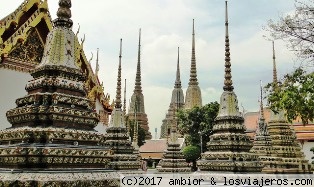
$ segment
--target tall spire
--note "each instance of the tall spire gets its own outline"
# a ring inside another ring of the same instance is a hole
[[[96,78],[98,76],[99,68],[99,48],[97,48],[97,52],[96,63],[96,68],[95,72]]]
[[[124,92],[124,97],[123,108],[123,112],[125,116],[126,114],[126,80],[125,78]]]
[[[274,45],[274,41],[272,41],[273,53],[273,83],[276,84],[277,84],[278,80],[277,81],[277,76],[276,63],[275,50]]]
[[[227,1],[225,1],[225,36],[225,73],[224,88],[223,86],[224,91],[233,91],[234,87],[232,85],[231,65],[230,58],[230,47],[229,40],[228,23],[228,10]]]
[[[134,92],[137,92],[142,93],[141,80],[141,63],[140,65],[141,61],[140,63],[141,49],[141,28],[139,31],[139,37],[138,52],[138,59],[137,68],[136,77],[135,84],[135,88]]]
[[[260,118],[262,119],[266,119],[264,118],[263,103],[263,95],[262,91],[263,93],[262,86],[262,81],[260,81]]]
[[[181,84],[180,74],[179,61],[179,48],[178,46],[178,50],[177,65],[176,77],[175,84],[175,88],[181,88],[182,87]]]
[[[190,73],[190,77],[187,90],[186,89],[185,105],[185,109],[190,109],[196,106],[201,107],[202,105],[202,99],[201,90],[198,84],[197,73],[196,66],[195,47],[195,33],[194,24],[194,20],[193,18],[192,37],[192,51],[191,62]]]
[[[191,65],[190,74],[189,85],[198,85],[197,78],[196,62],[195,51],[195,35],[194,22],[194,18],[193,20],[192,37],[192,50]]]
[[[117,83],[116,98],[115,104],[115,108],[120,108],[120,110],[122,106],[121,101],[121,66],[122,50],[122,39],[120,39],[120,46],[119,61],[118,74]]]

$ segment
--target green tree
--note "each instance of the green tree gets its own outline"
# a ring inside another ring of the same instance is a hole
[[[268,22],[268,27],[265,28],[270,32],[270,37],[275,40],[276,39],[281,39],[287,42],[288,46],[291,50],[295,51],[298,57],[304,60],[314,66],[314,28],[313,30],[314,24],[314,0],[309,0],[305,3],[299,0],[295,0],[295,6],[296,8],[294,13],[283,16],[280,17],[278,21],[270,20]]]
[[[206,145],[209,140],[209,137],[212,133],[212,128],[214,123],[214,119],[215,119],[218,113],[219,107],[219,103],[217,102],[212,102],[210,103],[205,105],[201,107],[195,107],[191,109],[187,110],[179,110],[178,114],[177,114],[179,121],[179,129],[180,133],[185,135],[187,145],[201,146],[200,145],[200,137],[202,137],[202,149],[204,153],[207,149]]]
[[[143,145],[145,142],[145,131],[140,125],[139,123],[138,125],[138,145],[139,147]],[[126,119],[126,123],[130,129],[129,131],[130,133],[131,140],[133,143],[134,133],[134,127],[136,127],[135,122],[135,120],[131,120],[127,118]]]
[[[196,160],[200,157],[201,151],[200,153],[200,148],[197,146],[189,145],[191,146],[186,146],[183,150],[183,154],[187,162],[192,162],[193,164],[193,170],[196,170]]]
[[[270,83],[265,86],[267,93],[268,103],[270,107],[275,113],[280,110],[284,110],[286,114],[288,121],[291,122],[298,117],[302,118],[301,119],[303,124],[307,124],[310,119],[311,122],[314,118],[314,72],[308,73],[301,68],[297,68],[293,73],[285,75],[282,82],[274,83]]]
[[[294,51],[301,61],[307,62],[306,66],[306,70],[301,67],[302,65],[293,72],[284,76],[282,83],[269,83],[266,87],[268,100],[270,107],[275,113],[283,109],[286,113],[287,118],[290,122],[300,116],[303,124],[308,123],[308,120],[313,120],[314,112],[313,79],[313,71],[309,71],[314,64],[314,0],[309,0],[305,2],[300,0],[295,0],[295,12],[281,17],[280,17],[278,21],[269,20],[267,29],[270,34],[270,38],[274,39],[280,39],[287,42],[289,48]]]

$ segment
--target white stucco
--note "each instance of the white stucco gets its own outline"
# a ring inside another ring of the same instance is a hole
[[[305,143],[301,144],[303,152],[304,152],[306,159],[310,161],[311,164],[313,160],[314,162],[314,159],[311,158],[314,157],[314,155],[312,151],[309,150],[313,147],[314,147],[314,142],[303,142]]]
[[[24,73],[0,68],[0,129],[4,129],[9,127],[12,125],[7,121],[6,114],[8,110],[16,107],[15,100],[18,98],[25,96],[27,93],[25,90],[25,85],[26,85],[28,81],[32,79],[32,76],[28,73]],[[98,131],[102,133],[105,133],[106,128],[105,127],[100,121],[99,124],[94,128]],[[99,110],[103,109],[103,108],[101,104],[97,99],[96,104],[96,110],[99,114]]]
[[[15,100],[18,98],[25,96],[27,93],[25,90],[25,85],[26,85],[28,81],[32,79],[32,76],[28,73],[24,73],[0,68],[0,129],[2,129],[10,127],[12,125],[7,121],[6,114],[8,110],[16,107]]]
[[[106,126],[101,122],[99,122],[97,126],[95,127],[95,131],[96,130],[101,133],[104,134],[106,133]],[[103,110],[103,106],[102,105],[99,101],[99,100],[96,99],[96,105],[95,103],[96,109],[96,111],[99,115],[99,110]]]

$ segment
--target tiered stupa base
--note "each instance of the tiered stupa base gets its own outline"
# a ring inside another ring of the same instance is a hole
[[[220,107],[218,115],[215,120],[215,123],[213,127],[213,133],[210,137],[210,140],[207,144],[208,151],[202,154],[202,160],[197,161],[197,165],[201,171],[216,171],[238,173],[259,173],[262,169],[263,165],[259,160],[258,155],[249,152],[253,145],[249,137],[245,132],[246,129],[243,123],[244,120],[238,109],[237,98],[233,91],[224,91],[220,99]]]
[[[157,168],[158,173],[159,172],[169,172],[180,173],[191,172],[191,168],[184,158],[184,156],[180,148],[180,144],[174,143],[169,143],[168,146],[167,150],[164,153],[164,158],[160,161],[158,165],[161,166]]]
[[[15,171],[9,170],[11,171],[0,171],[0,186],[17,186],[32,187],[55,186],[69,187],[78,186],[102,186],[115,187],[119,186],[120,182],[120,175],[117,173],[112,171],[96,170],[74,170],[68,171],[64,170],[56,171],[27,171],[27,172],[23,170],[19,171],[13,170]]]
[[[263,173],[271,174],[276,173],[282,173],[282,169],[280,165],[281,162],[282,164],[282,159],[278,157],[274,156],[277,155],[273,153],[271,136],[270,138],[267,129],[265,132],[261,134],[257,134],[254,141],[254,145],[250,151],[251,152],[259,156],[259,158],[261,162],[264,166],[262,170]],[[267,128],[266,123],[263,128]]]
[[[278,157],[281,158],[281,162],[276,163],[279,168],[273,168],[277,172],[281,171],[280,173],[294,174],[305,173],[303,174],[312,173],[312,169],[310,163],[305,158],[304,154],[301,149],[301,147],[297,141],[294,131],[284,119],[282,116],[283,111],[278,114],[272,113],[274,119],[270,120],[268,124],[268,130],[272,140],[272,146],[274,154]]]
[[[202,154],[202,160],[200,160],[196,163],[201,171],[215,171],[236,172],[260,172],[260,168],[262,167],[261,163],[258,161],[258,156],[254,155],[251,155],[246,152],[206,152]]]
[[[134,148],[131,144],[127,135],[127,129],[124,127],[111,127],[107,128],[107,139],[105,144],[112,150],[114,154],[112,155],[111,156],[111,161],[108,166],[112,169],[117,170],[135,170],[133,171],[139,170],[140,166],[140,158],[139,154],[134,154]]]
[[[13,128],[0,131],[0,164],[1,168],[8,168],[12,169],[25,168],[44,168],[48,169],[71,168],[95,168],[104,169],[108,168],[108,164],[110,161],[110,152],[108,148],[103,146],[105,139],[105,137],[95,131],[85,131],[72,129],[56,128],[49,127],[45,128],[38,127],[34,128],[28,127],[23,127],[19,128]]]

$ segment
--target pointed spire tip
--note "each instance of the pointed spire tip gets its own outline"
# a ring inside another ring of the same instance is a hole
[[[228,10],[227,1],[225,1],[225,31],[226,29],[225,36],[225,74],[224,79],[225,77],[223,90],[226,91],[233,91],[234,87],[231,85],[233,84],[232,81],[231,69],[230,52],[229,34],[228,29]]]

